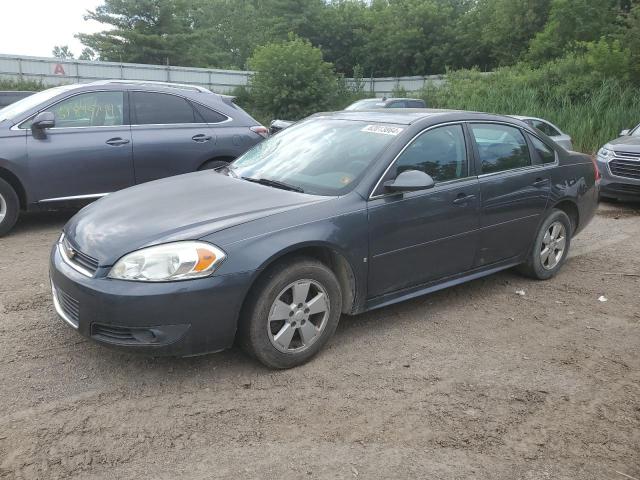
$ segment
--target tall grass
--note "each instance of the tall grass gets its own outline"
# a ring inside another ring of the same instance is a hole
[[[48,87],[41,83],[42,82],[28,80],[22,81],[18,81],[2,78],[0,78],[0,91],[6,90],[7,91],[38,91],[43,90]]]
[[[640,123],[640,95],[636,87],[623,84],[614,79],[606,79],[585,87],[579,92],[564,88],[560,89],[557,84],[543,82],[544,78],[501,73],[494,78],[473,72],[457,73],[450,75],[448,85],[438,88],[428,85],[419,95],[425,99],[430,107],[460,109],[492,113],[535,116],[547,119],[573,137],[575,149],[587,153],[593,153],[609,140],[616,138],[621,130],[630,128]]]

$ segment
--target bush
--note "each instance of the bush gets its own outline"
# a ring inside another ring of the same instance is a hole
[[[312,113],[329,109],[336,103],[336,94],[338,90],[338,79],[331,64],[324,61],[320,49],[313,47],[309,41],[291,36],[287,42],[273,43],[257,48],[249,62],[250,68],[255,71],[250,81],[250,102],[255,108],[259,116],[272,116],[277,118],[297,120]]]
[[[502,68],[491,74],[482,73],[475,70],[466,70],[448,73],[446,85],[439,87],[428,85],[419,93],[429,106],[436,108],[452,108],[501,114],[530,115],[548,119],[573,137],[575,149],[592,154],[602,145],[619,134],[621,129],[630,128],[640,122],[640,97],[624,72],[624,63],[629,54],[617,42],[609,43],[601,41],[583,45],[583,53],[573,53],[562,58],[535,68],[523,63],[512,67]]]
[[[18,81],[7,79],[0,79],[0,91],[4,90],[9,91],[40,91],[49,88],[40,82],[36,81]]]

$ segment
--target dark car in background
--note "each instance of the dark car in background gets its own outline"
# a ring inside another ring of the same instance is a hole
[[[631,130],[623,130],[618,138],[607,143],[599,150],[596,157],[602,174],[601,197],[623,200],[640,201],[640,124]]]
[[[346,107],[345,110],[350,111],[359,111],[384,108],[426,108],[425,100],[413,98],[390,98],[384,97],[382,98],[370,98],[357,101]]]
[[[0,110],[0,235],[9,231],[17,219],[19,211],[37,208],[54,208],[63,204],[92,200],[130,186],[165,177],[221,166],[235,159],[266,136],[267,130],[234,103],[232,97],[220,95],[200,87],[176,84],[114,80],[58,87],[39,92]]]
[[[548,279],[555,275],[566,260],[572,238],[593,218],[598,198],[597,172],[590,156],[564,150],[540,132],[513,118],[468,112],[380,110],[376,111],[322,113],[298,123],[259,144],[225,168],[164,179],[114,193],[85,208],[69,221],[51,252],[50,269],[54,304],[60,317],[81,334],[105,345],[156,355],[192,355],[226,349],[237,339],[246,350],[270,367],[288,368],[309,360],[330,339],[342,314],[357,314],[517,266],[534,279]]]

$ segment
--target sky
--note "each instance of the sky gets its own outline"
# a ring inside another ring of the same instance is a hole
[[[75,57],[79,56],[83,48],[80,42],[73,37],[75,33],[93,33],[106,29],[106,25],[91,21],[84,21],[83,16],[87,10],[92,10],[104,2],[101,0],[0,0],[0,54],[11,54],[50,57],[54,46],[68,45]]]

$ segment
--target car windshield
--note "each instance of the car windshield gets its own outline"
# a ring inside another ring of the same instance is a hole
[[[640,125],[636,126],[631,135],[634,136],[640,137]]]
[[[356,102],[344,109],[346,110],[362,110],[380,108],[385,106],[384,101],[377,99],[367,99],[369,100],[364,100]]]
[[[66,86],[56,87],[39,92],[24,98],[7,106],[7,107],[0,109],[0,121],[7,120],[12,120],[38,105],[47,101],[65,91],[77,87],[74,85],[68,85]]]
[[[352,189],[385,148],[403,130],[403,126],[349,120],[329,119],[325,117],[308,120],[295,125],[262,142],[233,162],[229,168],[231,175],[278,187],[301,191],[311,194],[333,196],[341,195]]]

